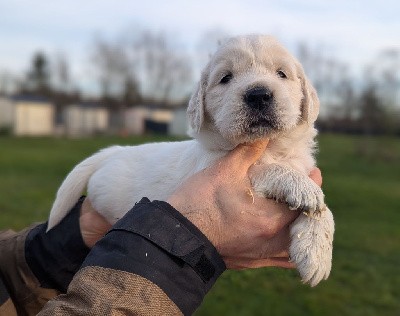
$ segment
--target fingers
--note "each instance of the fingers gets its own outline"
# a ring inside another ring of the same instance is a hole
[[[253,268],[274,267],[279,267],[289,269],[295,269],[296,265],[290,261],[289,257],[270,257],[272,258],[260,259],[244,259],[240,260],[236,259],[232,260],[228,259],[224,261],[228,269],[240,270],[245,269]]]
[[[79,223],[82,237],[84,242],[89,248],[93,247],[96,242],[110,229],[112,225],[101,215],[95,211],[88,198],[86,198],[82,204],[81,210],[81,214],[79,218]]]
[[[81,214],[85,214],[87,213],[94,212],[95,210],[91,204],[90,200],[87,198],[86,197],[82,204],[81,209]]]
[[[249,263],[249,268],[273,267],[279,267],[288,269],[292,269],[296,268],[296,265],[292,262],[289,261],[291,260],[287,257],[271,257],[273,258],[262,259],[256,260]]]
[[[80,216],[79,221],[81,233],[82,238],[85,244],[91,249],[97,241],[104,236],[107,231],[111,228],[111,224],[107,222],[105,218],[104,218],[99,214],[94,211],[92,212],[88,212]]]
[[[315,167],[310,173],[309,176],[317,185],[321,187],[322,185],[322,176],[321,172],[319,168]]]
[[[257,161],[261,158],[262,154],[265,152],[269,139],[261,139],[263,140],[258,140],[252,143],[248,143],[240,144],[225,157],[223,159],[225,165],[236,172],[247,173],[249,167],[253,165]]]

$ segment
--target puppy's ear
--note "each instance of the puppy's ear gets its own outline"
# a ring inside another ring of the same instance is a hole
[[[300,71],[299,72],[299,77],[300,77],[303,94],[302,105],[301,103],[302,111],[302,116],[304,121],[311,125],[316,121],[319,113],[320,102],[316,91],[309,80],[306,76],[303,69],[300,63],[298,66]]]
[[[207,68],[202,72],[201,78],[194,93],[193,93],[191,97],[188,105],[187,114],[189,125],[189,134],[193,133],[197,134],[199,132],[204,120],[205,102],[205,90],[207,85],[208,77],[208,73]]]

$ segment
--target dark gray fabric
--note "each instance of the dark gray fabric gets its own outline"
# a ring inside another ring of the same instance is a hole
[[[102,240],[97,243],[88,256],[81,267],[95,266],[128,272],[141,276],[151,281],[163,290],[185,315],[191,315],[200,304],[206,294],[226,268],[222,259],[214,247],[202,233],[189,221],[167,203],[158,201],[151,202],[145,198],[139,203],[119,221],[114,226]]]
[[[40,283],[42,287],[54,289],[65,293],[69,284],[76,273],[79,269],[90,249],[84,244],[81,234],[79,222],[80,210],[84,197],[82,197],[64,219],[56,226],[46,233],[47,223],[39,225],[29,232],[25,245],[25,256],[28,265]]]

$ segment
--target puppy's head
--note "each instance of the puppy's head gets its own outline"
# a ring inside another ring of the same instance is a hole
[[[236,37],[229,40],[216,52],[202,73],[201,79],[196,90],[191,99],[188,106],[189,134],[197,139],[202,136],[218,138],[219,143],[224,142],[233,145],[266,137],[272,138],[281,133],[290,130],[299,124],[306,123],[312,125],[318,116],[319,104],[316,92],[307,79],[299,62],[271,36],[253,36]]]

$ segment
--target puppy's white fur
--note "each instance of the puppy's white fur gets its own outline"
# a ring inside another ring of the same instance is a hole
[[[331,270],[332,246],[334,227],[332,214],[324,203],[324,196],[321,189],[307,176],[315,164],[313,154],[315,145],[314,138],[317,133],[313,126],[318,114],[319,102],[315,91],[306,77],[300,63],[292,56],[272,37],[251,35],[229,39],[214,55],[204,70],[197,88],[189,103],[188,114],[190,125],[189,134],[196,139],[190,141],[149,144],[127,147],[116,146],[105,149],[83,161],[74,168],[61,185],[50,214],[48,229],[54,228],[68,212],[86,187],[93,206],[112,224],[120,218],[142,197],[163,200],[167,199],[180,184],[193,174],[205,168],[239,144],[262,138],[271,138],[267,150],[254,169],[251,178],[255,191],[260,195],[286,203],[293,209],[300,209],[305,212],[291,225],[291,237],[290,256],[297,266],[303,281],[314,285],[327,278]],[[262,87],[269,90],[274,99],[264,108],[251,108],[244,97],[249,90]],[[227,75],[231,75],[229,82],[222,83],[220,79]]]

